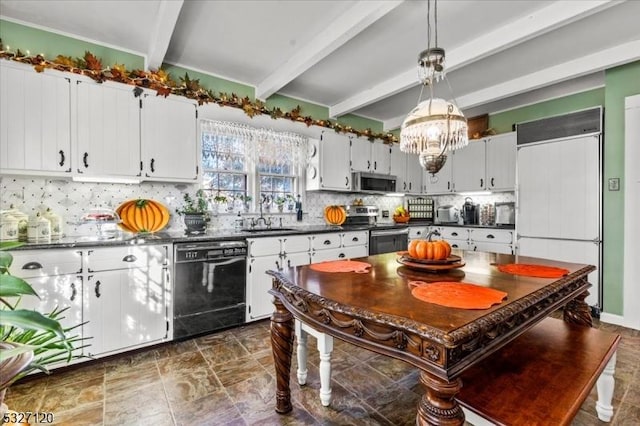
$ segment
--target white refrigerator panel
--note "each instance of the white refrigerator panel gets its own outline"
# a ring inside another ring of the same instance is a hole
[[[518,247],[517,254],[520,256],[528,256],[567,262],[587,264],[599,267],[599,245],[589,241],[554,240],[552,239],[530,238],[523,237],[518,240]],[[589,275],[589,282],[593,285],[589,290],[589,295],[586,300],[590,306],[598,305],[599,293],[599,275],[597,269]]]
[[[599,136],[584,136],[519,147],[517,157],[517,175],[518,197],[517,220],[518,233],[523,236],[529,236],[589,240],[599,239],[600,206],[599,140]]]

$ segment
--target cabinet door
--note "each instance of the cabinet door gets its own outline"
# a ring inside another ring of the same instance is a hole
[[[90,355],[97,355],[121,351],[127,348],[162,340],[167,337],[167,322],[165,296],[165,280],[161,270],[152,271],[140,269],[132,269],[97,272],[88,276],[84,291],[84,320],[88,322],[83,327],[84,335],[92,338],[91,345],[87,350]]]
[[[319,234],[311,236],[311,248],[314,250],[323,250],[328,249],[337,248],[341,246],[341,238],[339,233],[328,233],[326,234]]]
[[[320,147],[321,154],[320,163],[320,183],[321,189],[332,189],[336,190],[349,191],[352,185],[351,181],[350,164],[350,152],[349,137],[332,131],[324,131],[321,136]]]
[[[372,161],[372,157],[373,143],[366,139],[354,138],[350,142],[350,168],[352,171],[373,172],[374,169]]]
[[[424,170],[420,164],[417,155],[409,155],[407,159],[406,174],[406,178],[407,188],[405,192],[412,194],[421,194],[423,190],[423,182]]]
[[[267,293],[272,287],[272,277],[266,274],[266,270],[278,270],[281,266],[281,256],[264,256],[250,258],[248,263],[247,286],[247,299],[248,319],[255,320],[268,317],[274,310],[274,306],[272,302],[272,296]]]
[[[469,229],[469,238],[474,242],[481,242],[500,243],[513,244],[513,231],[504,230],[488,229]]]
[[[282,239],[281,237],[267,237],[263,238],[247,239],[249,257],[254,257],[272,255],[278,255],[282,252],[282,247],[281,243]]]
[[[140,176],[140,99],[135,97],[131,86],[106,82],[101,84],[88,81],[79,81],[77,85],[77,114],[78,146],[75,167],[78,174],[126,177]]]
[[[408,189],[408,185],[406,181],[407,167],[408,155],[400,150],[399,144],[395,144],[391,147],[390,162],[390,174],[396,177],[396,192],[406,192]]]
[[[485,170],[486,166],[485,161],[485,139],[482,140],[472,141],[465,147],[455,151],[452,157],[453,167],[453,187],[456,192],[485,190],[486,186]]]
[[[452,154],[449,153],[446,161],[440,171],[434,175],[427,173],[425,177],[425,192],[428,194],[432,194],[449,193],[453,191],[452,180]]]
[[[180,97],[171,97],[167,98],[146,94],[143,97],[142,120],[141,124],[143,163],[143,177],[149,180],[170,181],[197,181],[199,168],[197,132],[196,106],[194,102]]]
[[[304,252],[300,253],[291,253],[286,255],[284,266],[289,268],[299,266],[306,265],[310,264],[310,256],[309,252]]]
[[[70,80],[61,73],[49,70],[43,73],[38,73],[30,66],[19,64],[11,64],[1,61],[0,78],[0,173],[29,174],[63,175],[71,172]]]
[[[442,239],[449,240],[468,240],[469,236],[469,228],[449,227],[442,227],[439,232],[440,232]]]
[[[390,145],[384,143],[379,141],[374,141],[376,142],[371,143],[371,164],[372,166],[370,170],[375,173],[384,174],[389,174],[390,170],[391,154]]]
[[[486,166],[487,188],[491,190],[512,190],[515,188],[516,170],[516,133],[512,132],[506,134],[493,136],[488,139],[486,145]]]
[[[50,313],[55,309],[62,309],[67,308],[59,321],[64,328],[77,327],[68,332],[66,336],[82,336],[82,279],[76,275],[60,275],[56,276],[44,276],[25,279],[33,288],[37,293],[39,297],[26,296],[22,297],[18,304],[18,308],[23,309],[32,309],[44,314]],[[77,354],[82,353],[79,350]]]
[[[345,259],[347,256],[344,248],[339,247],[331,249],[314,251],[311,255],[311,263],[316,263],[335,260],[341,259]]]
[[[342,247],[360,246],[367,246],[369,238],[368,231],[355,231],[353,232],[349,232],[342,234]]]

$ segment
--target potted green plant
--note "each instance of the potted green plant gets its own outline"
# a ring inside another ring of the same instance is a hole
[[[295,207],[295,201],[296,203],[295,197],[291,194],[286,194],[285,199],[286,197],[287,210],[292,213]]]
[[[175,211],[182,216],[186,227],[186,233],[191,234],[204,232],[206,228],[207,214],[209,202],[203,190],[201,189],[196,191],[194,198],[188,193],[183,194],[183,206]]]
[[[218,214],[219,213],[224,213],[228,211],[228,198],[224,195],[220,195],[222,194],[218,193],[214,196],[213,200],[217,209]]]
[[[274,203],[275,203],[277,207],[279,212],[283,212],[284,209],[284,205],[286,201],[286,198],[283,196],[279,196],[275,198]]]
[[[2,419],[6,410],[4,399],[7,389],[19,379],[36,370],[48,373],[47,365],[64,361],[68,362],[80,356],[72,352],[85,347],[78,344],[84,339],[78,336],[68,337],[80,324],[70,328],[63,328],[60,322],[66,309],[55,309],[51,312],[43,314],[33,310],[19,309],[18,305],[21,297],[39,297],[31,285],[27,282],[10,274],[9,270],[14,257],[6,251],[21,244],[2,242],[0,246],[0,372],[0,404],[1,408],[0,419]]]

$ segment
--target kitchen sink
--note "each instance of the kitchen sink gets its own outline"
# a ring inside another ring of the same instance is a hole
[[[285,231],[292,231],[296,229],[294,228],[248,228],[240,230],[243,232],[254,233],[275,233]]]

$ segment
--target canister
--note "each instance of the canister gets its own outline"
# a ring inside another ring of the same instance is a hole
[[[51,227],[51,240],[57,240],[61,238],[63,233],[63,227],[62,218],[58,215],[53,212],[49,207],[43,215],[50,223]]]
[[[18,227],[19,221],[14,216],[7,212],[3,212],[0,216],[0,241],[18,241]]]
[[[27,242],[28,238],[28,228],[29,216],[17,209],[12,205],[11,205],[9,213],[18,220],[18,241]]]
[[[38,212],[34,215],[30,217],[28,228],[28,242],[33,243],[43,243],[50,242],[51,238],[51,223]]]

